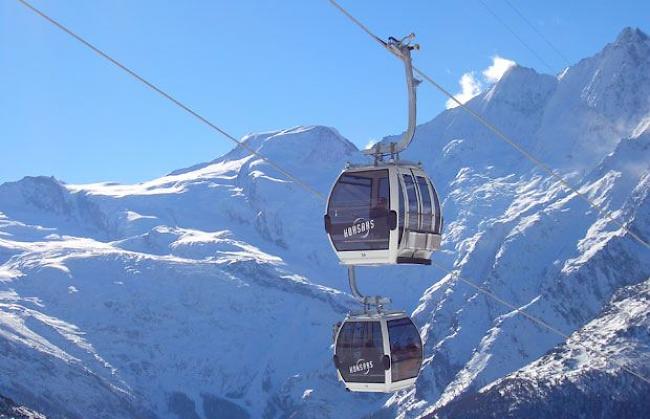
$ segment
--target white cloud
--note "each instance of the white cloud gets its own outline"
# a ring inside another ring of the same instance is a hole
[[[492,65],[485,69],[482,73],[486,81],[490,83],[494,83],[498,82],[506,71],[516,64],[514,61],[498,56],[494,56],[492,59]]]
[[[381,140],[371,139],[370,139],[365,146],[364,149],[369,149],[374,146],[374,145],[380,141]]]
[[[482,71],[482,80],[476,77],[474,72],[464,73],[459,81],[462,90],[454,96],[458,101],[464,104],[471,99],[481,93],[484,84],[493,84],[499,81],[506,71],[517,63],[513,61],[499,56],[492,56],[492,64]],[[459,106],[454,100],[450,99],[446,103],[447,110]]]
[[[480,93],[482,89],[481,82],[476,79],[473,72],[469,72],[462,75],[459,83],[461,87],[461,92],[453,96],[457,99],[457,100],[464,104],[465,103]],[[459,106],[453,99],[448,99],[446,103],[447,110]]]

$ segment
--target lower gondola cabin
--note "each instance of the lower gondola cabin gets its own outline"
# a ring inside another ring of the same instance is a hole
[[[356,315],[350,315],[335,329],[334,360],[339,380],[343,382],[348,390],[358,392],[380,392],[389,393],[408,388],[414,385],[422,364],[422,342],[418,331],[408,315],[403,312],[391,312],[389,313],[367,313]]]

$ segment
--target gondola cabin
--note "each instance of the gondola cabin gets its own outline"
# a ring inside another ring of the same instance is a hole
[[[341,324],[336,326],[334,346],[335,353],[333,358],[339,380],[343,382],[348,390],[362,392],[393,392],[413,386],[418,375],[422,364],[422,343],[418,330],[409,317],[403,312],[393,312],[391,313],[366,313],[358,315],[349,315]]]
[[[333,187],[328,200],[325,217],[325,228],[334,249],[341,262],[347,265],[399,264],[405,263],[418,264],[430,264],[431,253],[440,247],[442,226],[443,222],[439,200],[435,187],[418,164],[398,163],[379,163],[378,165],[349,167],[341,173]]]

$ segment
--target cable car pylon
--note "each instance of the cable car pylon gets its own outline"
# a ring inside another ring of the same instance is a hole
[[[347,265],[351,295],[364,307],[362,312],[348,314],[345,319],[334,327],[334,362],[339,380],[343,381],[347,390],[365,392],[392,392],[408,388],[415,384],[423,360],[421,336],[408,315],[402,311],[388,311],[383,308],[392,302],[388,297],[363,295],[358,288],[355,270],[356,265],[376,266],[380,265],[413,264],[429,265],[432,252],[440,247],[443,220],[437,190],[419,164],[400,160],[400,153],[407,149],[414,136],[416,125],[416,89],[419,82],[413,75],[411,51],[419,49],[418,44],[412,44],[414,33],[399,40],[391,37],[385,42],[380,40],[388,50],[404,62],[408,97],[408,127],[397,142],[379,142],[361,153],[374,159],[371,165],[347,165],[336,181],[329,195],[324,222],[330,243],[342,264]]]

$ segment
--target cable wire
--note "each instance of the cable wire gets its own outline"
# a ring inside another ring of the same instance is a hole
[[[532,322],[564,338],[568,342],[571,336],[565,333],[541,319],[528,313],[521,308],[510,303],[498,296],[488,289],[460,276],[458,269],[449,269],[444,267],[433,261],[432,265],[447,274],[466,284],[492,299],[525,317]],[[576,340],[575,343],[583,348],[587,351],[592,353],[612,362],[625,371],[640,379],[650,385],[650,379],[631,369],[625,365],[610,357],[602,352],[591,347],[589,345]],[[587,337],[582,336],[593,344],[598,343]]]
[[[315,196],[324,201],[325,197],[320,192],[287,171],[270,159],[257,151],[244,142],[238,140],[233,136],[192,109],[165,91],[143,77],[91,43],[42,11],[35,7],[25,0],[17,0],[33,12],[87,47],[97,54],[128,74],[183,110],[201,122],[222,135],[247,151],[251,154],[261,159],[277,170],[290,180],[296,183]]]
[[[554,71],[550,65],[530,46],[503,20],[490,8],[484,0],[478,0],[484,7],[494,18],[496,20],[509,31],[512,35],[542,63],[543,63],[552,74]]]
[[[612,213],[603,209],[587,196],[559,175],[549,166],[534,156],[524,148],[477,112],[473,110],[459,100],[450,92],[432,78],[417,67],[413,66],[414,72],[435,87],[462,109],[467,112],[479,122],[516,150],[534,164],[559,182],[567,189],[584,201],[593,209],[609,221],[613,222],[623,229],[631,237],[646,248],[650,250],[650,243],[627,227],[625,223],[613,217]],[[355,18],[334,0],[327,0],[332,4],[366,32],[381,45],[385,47],[384,42]]]
[[[570,65],[568,58],[539,30],[537,28],[530,20],[526,18],[520,10],[509,0],[504,0],[509,7],[535,32],[536,32],[539,37],[543,39],[548,46],[563,60],[566,66]]]

